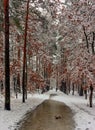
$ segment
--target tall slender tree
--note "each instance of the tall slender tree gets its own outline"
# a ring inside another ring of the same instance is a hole
[[[25,25],[25,29],[24,40],[24,50],[23,63],[23,71],[22,84],[23,96],[22,101],[24,104],[25,100],[25,95],[26,91],[25,84],[26,84],[25,82],[26,80],[25,79],[26,75],[25,77],[26,65],[26,49],[27,35],[28,21],[29,8],[29,4],[30,0],[28,0],[27,3],[26,17]]]
[[[4,9],[5,23],[5,108],[6,110],[10,110],[10,70],[9,55],[9,0],[4,0]]]

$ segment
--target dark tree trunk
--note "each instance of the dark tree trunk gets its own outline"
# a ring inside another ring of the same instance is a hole
[[[17,85],[19,93],[21,92],[20,83],[20,73],[18,73],[17,78]]]
[[[9,55],[9,0],[4,0],[4,8],[5,22],[5,108],[6,110],[10,110],[10,70]]]
[[[79,93],[79,96],[83,96],[83,90],[82,85],[81,85]]]
[[[89,44],[87,35],[85,29],[84,25],[83,27],[84,35],[85,35],[86,43],[88,51],[89,53]]]
[[[25,90],[26,91],[25,94],[26,92],[25,97],[27,100],[27,61],[26,64],[26,68],[25,77],[25,81],[26,85]]]
[[[67,89],[66,82],[64,81],[62,81],[62,90],[66,95],[67,93]]]
[[[72,95],[74,95],[74,82],[72,86],[72,92],[73,90]]]
[[[25,83],[26,79],[25,81],[26,74],[25,76],[26,66],[26,49],[27,35],[28,21],[29,8],[29,4],[30,0],[28,0],[27,3],[26,17],[25,25],[25,29],[24,42],[24,50],[23,63],[23,73],[22,84],[22,88],[23,94],[22,101],[24,104],[25,100],[26,88],[25,86],[27,84]]]
[[[69,79],[68,91],[70,95],[70,93],[71,88],[70,87],[71,83]]]
[[[87,90],[84,90],[85,98],[86,100],[87,98]]]
[[[93,40],[91,45],[92,49],[92,54],[95,54],[94,46],[95,38],[95,33],[93,31]]]
[[[91,84],[90,89],[90,96],[89,97],[90,107],[92,107],[92,102],[93,92],[93,88]]]

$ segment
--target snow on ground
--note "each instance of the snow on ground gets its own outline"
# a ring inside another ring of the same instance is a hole
[[[48,96],[44,96],[43,98],[43,95],[39,97],[39,94],[38,96],[36,95],[32,96],[34,95],[30,95],[27,101],[25,102],[27,103],[22,103],[22,100],[20,96],[19,99],[12,98],[11,105],[11,111],[8,111],[4,110],[4,97],[0,95],[0,130],[14,130],[17,125],[18,122],[24,118],[24,115],[29,111],[32,109],[32,110],[36,108],[36,106],[37,106],[41,103],[46,99],[48,98]]]
[[[0,95],[0,130],[14,130],[16,126],[17,128],[17,123],[24,118],[25,114],[29,111],[34,109],[45,100],[48,99],[50,99],[58,101],[63,102],[71,108],[74,114],[74,119],[76,123],[76,127],[75,130],[95,130],[95,99],[94,97],[93,106],[91,109],[88,105],[88,100],[85,100],[84,97],[80,97],[75,94],[75,96],[73,96],[70,94],[69,96],[59,91],[52,90],[44,94],[29,94],[28,99],[26,102],[27,103],[22,103],[21,98],[20,96],[18,99],[12,98],[11,104],[11,111],[8,111],[4,110],[4,97]]]
[[[75,130],[95,130],[95,96],[93,102],[93,106],[91,109],[88,104],[89,104],[89,101],[84,99],[84,97],[79,97],[78,94],[75,94],[75,96],[73,96],[70,94],[69,96],[59,91],[58,94],[59,96],[52,97],[53,101],[54,100],[63,102],[67,105],[73,110],[74,114],[74,119],[76,123],[76,127]]]

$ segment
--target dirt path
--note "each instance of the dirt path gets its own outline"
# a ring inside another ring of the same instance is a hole
[[[24,120],[24,122],[19,130],[74,130],[74,127],[75,123],[73,119],[73,114],[70,108],[68,107],[64,104],[63,103],[51,100],[47,100],[45,101],[33,111],[28,114]]]

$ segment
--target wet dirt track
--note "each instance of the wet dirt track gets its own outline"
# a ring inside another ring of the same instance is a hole
[[[70,108],[68,107],[64,104],[63,103],[51,100],[46,100],[33,111],[28,114],[24,120],[24,122],[20,128],[19,130],[74,130],[74,127],[75,123],[73,119],[73,114]]]

